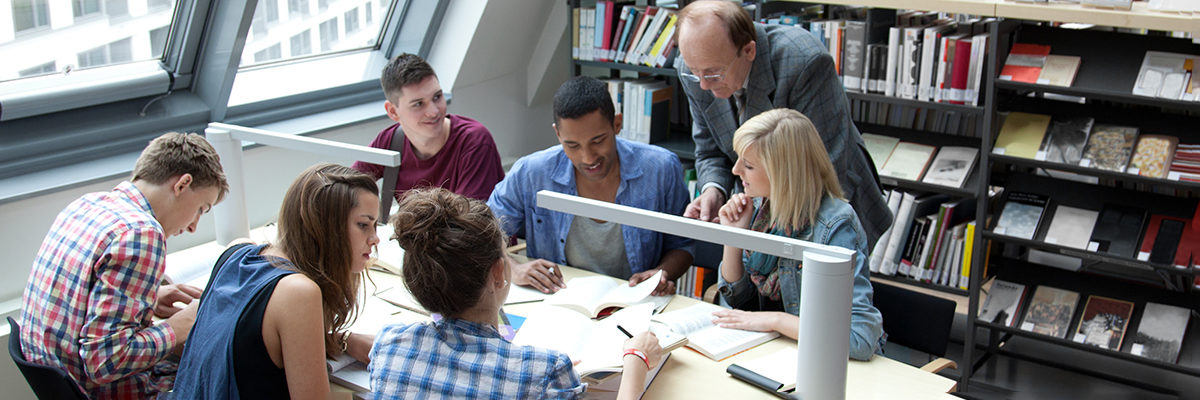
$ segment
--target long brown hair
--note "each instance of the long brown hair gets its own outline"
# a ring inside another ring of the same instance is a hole
[[[489,269],[503,256],[502,244],[504,236],[494,215],[485,203],[459,195],[442,188],[410,190],[399,204],[399,210],[391,219],[395,234],[392,238],[405,250],[403,276],[405,284],[417,301],[428,310],[449,317],[456,317],[477,303],[487,282]]]
[[[335,164],[323,163],[311,167],[300,174],[288,189],[279,212],[276,245],[291,263],[292,267],[280,265],[284,268],[293,268],[315,282],[321,289],[324,322],[327,332],[340,330],[352,321],[357,311],[356,298],[362,275],[352,276],[351,272],[354,255],[350,245],[347,228],[349,215],[358,204],[358,192],[362,189],[378,196],[378,188],[372,178],[350,168]],[[327,334],[325,338],[326,349],[338,348],[333,335]]]

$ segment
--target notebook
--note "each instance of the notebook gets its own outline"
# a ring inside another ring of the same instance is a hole
[[[714,325],[712,313],[726,308],[707,303],[699,303],[686,308],[656,315],[652,320],[663,325],[672,331],[686,336],[688,340],[687,346],[714,360],[719,361],[740,352],[771,340],[779,336],[778,332],[759,332],[725,328]]]
[[[575,370],[582,376],[600,371],[621,371],[623,364],[623,344],[629,338],[618,329],[618,325],[634,334],[650,330],[650,316],[654,304],[644,303],[622,309],[601,320],[594,320],[577,312],[561,307],[543,304],[530,312],[512,341],[515,345],[526,345],[551,349],[567,354],[576,365]],[[659,343],[666,352],[686,344],[684,335],[659,335]]]

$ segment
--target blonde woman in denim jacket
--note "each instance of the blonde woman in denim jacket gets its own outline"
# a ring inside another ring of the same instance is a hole
[[[852,298],[849,358],[866,361],[881,349],[885,339],[880,311],[872,305],[872,288],[869,277],[866,237],[854,210],[845,200],[835,172],[816,129],[808,117],[793,109],[775,109],[763,113],[749,120],[734,134],[733,145],[739,157],[732,170],[742,181],[745,191],[735,195],[719,210],[720,224],[856,250]],[[794,339],[797,334],[801,282],[803,271],[799,261],[725,246],[719,276],[719,283],[722,305],[749,303],[758,295],[761,311],[726,310],[714,313],[714,322],[724,327],[758,331],[776,331]]]

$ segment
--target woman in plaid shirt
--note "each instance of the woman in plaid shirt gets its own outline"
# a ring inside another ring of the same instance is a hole
[[[370,354],[371,384],[378,399],[411,398],[578,398],[585,388],[567,355],[552,350],[514,345],[503,338],[497,329],[499,311],[509,291],[512,270],[503,251],[505,237],[487,204],[439,188],[410,191],[399,205],[399,211],[392,219],[396,239],[405,251],[403,277],[414,298],[427,310],[443,315],[444,319],[436,322],[387,326],[379,333]],[[618,398],[640,398],[647,370],[661,361],[661,350],[653,333],[645,332],[625,341],[624,373]]]

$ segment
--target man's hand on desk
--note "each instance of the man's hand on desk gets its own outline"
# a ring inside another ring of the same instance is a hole
[[[657,296],[670,295],[675,293],[675,283],[667,278],[668,274],[664,271],[657,286],[652,295]],[[633,286],[652,277],[657,272],[661,269],[656,268],[634,274],[628,279],[629,286]]]
[[[513,265],[513,283],[518,285],[529,286],[544,293],[554,293],[561,289],[566,288],[560,268],[555,264],[549,261],[542,259],[536,259],[525,263]]]
[[[159,318],[168,318],[184,309],[174,305],[178,302],[186,304],[190,304],[202,295],[202,289],[186,284],[167,284],[160,285],[157,291],[157,298],[154,311],[154,315]]]

